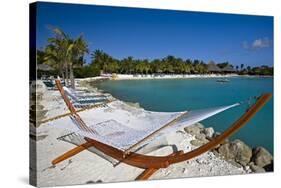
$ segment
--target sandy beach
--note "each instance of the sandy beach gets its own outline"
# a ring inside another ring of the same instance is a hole
[[[46,186],[65,185],[91,183],[108,182],[132,181],[144,170],[121,163],[115,167],[109,162],[103,159],[90,151],[84,151],[77,155],[55,166],[52,166],[51,161],[58,156],[75,146],[76,145],[56,139],[68,133],[67,131],[53,126],[53,122],[42,123],[38,128],[34,128],[37,134],[36,138],[31,139],[31,143],[36,144],[37,149],[36,153],[37,159],[37,186]],[[161,179],[187,177],[212,176],[223,175],[242,174],[251,172],[251,169],[229,163],[221,157],[212,152],[207,152],[207,153],[188,161],[172,165],[165,169],[161,169],[154,174],[150,179]],[[44,90],[41,103],[47,111],[44,119],[47,119],[67,112],[67,108],[60,96],[59,91],[42,89]],[[175,145],[178,150],[182,150],[185,152],[192,150],[199,146],[195,146],[194,141],[198,140],[195,135],[193,135],[184,130],[167,134],[168,145]],[[172,147],[164,147],[150,153],[152,155],[166,155],[172,152]],[[121,101],[117,102],[123,105],[127,105],[130,108],[136,111],[144,111],[144,109],[131,106]],[[198,124],[196,125],[202,129],[202,125]]]
[[[201,79],[208,78],[221,78],[236,77],[240,75],[236,74],[232,73],[234,74],[142,74],[134,74],[136,75],[130,74],[113,74],[115,75],[109,74],[104,74],[97,78],[107,78],[117,80],[131,80],[150,79],[184,79],[203,78]]]

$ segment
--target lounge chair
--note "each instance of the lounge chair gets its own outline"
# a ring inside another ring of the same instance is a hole
[[[67,92],[72,94],[73,95],[78,98],[104,98],[104,99],[108,97],[109,96],[99,93],[90,93],[86,92],[83,90],[76,90],[69,87],[70,88],[66,87],[63,87],[66,92],[67,90]]]
[[[107,107],[107,103],[111,101],[99,101],[101,102],[95,101],[94,103],[92,102],[83,102],[85,103],[81,102],[83,103],[79,102],[74,102],[73,105],[75,108],[85,109],[90,108],[96,106],[103,107]]]
[[[70,88],[68,88],[64,86],[63,88],[65,92],[66,95],[70,97],[71,101],[72,101],[74,106],[78,108],[90,106],[90,105],[102,103],[108,100],[109,99],[105,96],[101,95],[90,95],[79,93],[76,91]]]
[[[241,128],[262,108],[271,97],[271,94],[265,94],[258,98],[257,102],[246,111],[246,113],[224,132],[206,144],[191,151],[186,153],[182,151],[176,151],[166,156],[150,156],[138,152],[139,149],[145,147],[145,145],[153,143],[152,140],[162,139],[164,135],[168,132],[176,130],[184,126],[188,126],[221,112],[239,105],[238,103],[227,106],[201,110],[169,113],[158,113],[159,117],[154,119],[149,115],[158,112],[148,112],[147,114],[149,121],[146,121],[144,114],[137,114],[141,119],[131,119],[131,123],[127,123],[122,122],[123,117],[119,117],[123,114],[122,110],[115,109],[116,111],[104,117],[99,117],[99,110],[91,111],[87,111],[99,122],[95,122],[90,126],[87,125],[89,119],[83,120],[77,112],[66,95],[59,81],[57,79],[56,83],[61,94],[71,113],[69,123],[64,124],[60,124],[57,126],[68,130],[82,137],[85,142],[84,143],[65,153],[52,161],[53,166],[54,165],[73,156],[86,149],[98,151],[103,158],[125,163],[132,166],[145,169],[136,179],[141,180],[147,179],[160,168],[165,168],[172,164],[188,160],[204,153],[212,149],[239,130]],[[134,123],[141,123],[137,121],[143,119],[143,123],[141,127],[134,126]],[[101,113],[105,113],[104,111],[100,112]],[[65,120],[60,123],[66,122]],[[145,122],[151,122],[149,124]]]
[[[55,84],[50,80],[43,80],[43,82],[49,91],[50,90],[54,90],[55,88]]]

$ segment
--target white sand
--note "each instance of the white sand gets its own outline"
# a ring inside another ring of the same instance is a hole
[[[37,181],[38,186],[50,186],[63,185],[80,184],[100,182],[108,182],[133,181],[143,170],[122,163],[115,167],[109,162],[87,150],[67,160],[62,162],[55,167],[52,167],[51,162],[52,160],[75,146],[72,144],[62,141],[57,140],[58,137],[63,135],[67,132],[62,129],[53,127],[51,122],[40,125],[37,129],[37,140],[36,144],[37,148]],[[208,152],[192,160],[172,165],[165,169],[161,169],[151,176],[150,179],[161,179],[172,178],[189,177],[208,176],[221,175],[242,174],[246,172],[241,168],[236,167],[229,163],[217,157],[212,152]],[[42,104],[49,110],[46,116],[51,117],[67,112],[67,110],[60,96],[58,91],[46,91],[44,94]],[[190,144],[191,140],[195,139],[193,136],[188,134],[183,131],[169,134],[167,137],[168,143],[176,146],[178,150],[183,150],[186,152],[196,148]],[[152,155],[166,155],[172,153],[172,147],[168,146],[150,153]],[[144,110],[135,108],[135,110]],[[33,144],[36,141],[32,140]]]
[[[235,77],[239,75],[235,74],[195,74],[191,75],[185,74],[177,74],[169,75],[165,74],[161,75],[152,74],[144,75],[139,74],[135,75],[127,74],[117,74],[115,80],[130,80],[149,79],[183,79],[202,78],[222,78]],[[110,77],[111,79],[111,75],[109,74],[103,76],[106,77]]]

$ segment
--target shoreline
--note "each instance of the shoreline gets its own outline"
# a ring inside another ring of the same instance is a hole
[[[273,78],[273,76],[267,75],[248,75],[228,74],[195,74],[177,75],[179,74],[169,75],[165,74],[161,75],[149,74],[145,75],[121,74],[102,74],[101,76],[84,78],[78,78],[75,80],[82,81],[93,81],[99,82],[109,80],[117,80],[115,81],[124,80],[159,80],[164,79],[162,80],[169,79],[205,79],[216,78],[218,79],[223,78],[227,79],[228,78],[239,78],[237,77],[246,78]]]

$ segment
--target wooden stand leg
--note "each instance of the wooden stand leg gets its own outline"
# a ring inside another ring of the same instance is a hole
[[[152,168],[148,168],[144,170],[135,180],[146,180],[150,178],[148,177],[150,177],[158,170],[160,169]],[[181,149],[180,151],[175,152],[169,155],[170,156],[182,155],[184,153]]]
[[[62,155],[53,160],[52,163],[54,165],[58,164],[58,163],[63,161],[83,151],[87,149],[93,145],[91,142],[87,142],[74,148],[68,151]]]
[[[155,173],[158,169],[150,168],[149,168],[145,170],[134,180],[147,180],[151,175]]]

